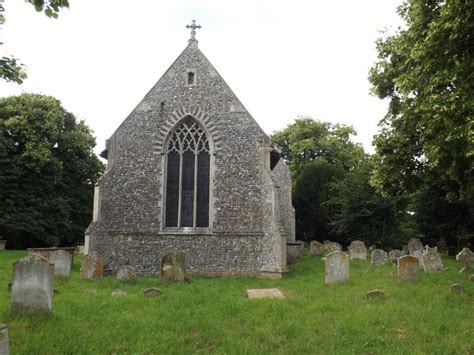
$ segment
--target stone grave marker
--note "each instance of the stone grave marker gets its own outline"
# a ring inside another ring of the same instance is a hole
[[[144,290],[144,296],[152,298],[157,297],[161,295],[162,291],[157,288],[152,287]]]
[[[94,254],[89,254],[84,256],[81,266],[80,272],[81,278],[86,279],[99,279],[103,277],[104,269],[103,258],[98,256]]]
[[[251,299],[286,299],[286,298],[283,292],[278,288],[269,288],[267,289],[247,289],[246,292],[248,298]]]
[[[391,250],[388,254],[388,257],[391,263],[396,266],[398,265],[398,257],[399,259],[402,255],[402,251],[398,249],[393,249],[395,250]]]
[[[119,288],[119,289],[114,290],[111,294],[113,296],[123,296],[127,295],[127,291]]]
[[[399,257],[398,262],[398,276],[401,281],[419,281],[420,277],[419,261],[416,257],[409,255]]]
[[[124,266],[119,269],[119,270],[116,277],[118,281],[125,283],[133,284],[137,282],[137,276],[136,274],[130,266]]]
[[[474,274],[472,275],[470,275],[469,280],[472,282],[474,282]]]
[[[161,267],[161,279],[166,282],[181,282],[185,281],[186,267],[186,257],[184,253],[179,252],[175,251],[172,251],[167,253],[162,256]]]
[[[287,242],[287,262],[289,263],[293,263],[295,262],[302,256],[304,251],[303,243],[304,242],[296,240],[298,241],[291,242],[291,241]]]
[[[387,264],[388,256],[386,252],[384,250],[380,249],[374,249],[376,250],[372,251],[371,258],[371,264],[374,266],[382,266]]]
[[[52,311],[53,295],[54,265],[38,255],[30,255],[20,259],[13,263],[13,276],[11,296],[11,311],[19,313],[48,313]]]
[[[463,293],[464,292],[464,288],[463,285],[459,284],[455,283],[457,284],[452,284],[450,287],[451,292],[457,294]]]
[[[0,251],[5,250],[7,241],[5,240],[0,240]]]
[[[437,249],[433,248],[425,252],[422,257],[423,263],[423,267],[425,272],[430,273],[439,272],[443,272],[444,268],[441,256],[438,254]]]
[[[8,330],[8,326],[5,324],[0,324],[0,354],[3,355],[8,355],[9,353],[9,343]]]
[[[385,293],[379,290],[375,289],[370,291],[366,294],[368,300],[369,299],[384,299],[385,297]]]
[[[403,245],[402,248],[402,256],[407,255],[409,255],[409,250],[407,245]]]
[[[54,276],[57,278],[61,278],[65,279],[69,278],[71,270],[71,263],[72,259],[71,254],[63,250],[56,250],[50,253],[49,261],[54,264]]]
[[[456,260],[461,261],[463,264],[463,268],[459,271],[460,273],[465,272],[470,272],[473,270],[470,263],[474,261],[474,253],[468,248],[464,248],[461,252],[456,255]]]
[[[417,238],[411,238],[408,242],[408,248],[410,255],[414,255],[414,252],[417,251],[423,251],[423,249],[424,249],[421,241]]]
[[[349,257],[345,254],[340,251],[334,251],[326,256],[325,261],[325,283],[330,284],[347,281],[349,278]]]
[[[364,243],[364,242],[357,240],[353,241],[352,241],[348,248],[350,255],[350,260],[366,260],[367,258],[367,249]]]
[[[318,241],[313,240],[313,241],[310,242],[310,254],[316,256],[323,256],[323,244]]]
[[[342,251],[342,247],[339,243],[335,242],[328,242],[330,243],[323,244],[323,248],[325,255],[326,255],[335,251]]]
[[[423,260],[423,256],[424,252],[420,250],[415,250],[412,256],[416,256],[414,257],[418,258],[419,263],[419,267],[420,269],[424,269]]]

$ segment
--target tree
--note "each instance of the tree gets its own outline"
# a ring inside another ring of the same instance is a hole
[[[26,79],[27,75],[24,69],[24,65],[19,62],[17,58],[3,56],[5,57],[0,58],[0,77],[8,82],[15,82],[18,84],[22,84],[24,79]],[[45,15],[51,18],[58,18],[58,14],[61,8],[69,7],[69,3],[68,0],[27,0],[25,1],[33,5],[38,12],[44,12]],[[5,10],[1,2],[0,3],[0,27],[5,21],[5,17],[3,14]],[[0,46],[4,44],[0,41]]]
[[[395,194],[417,191],[434,185],[450,200],[471,200],[474,196],[474,171],[473,167],[474,147],[474,2],[459,0],[407,0],[399,7],[398,12],[408,25],[396,34],[377,40],[378,61],[370,71],[369,79],[374,94],[381,98],[390,100],[388,112],[380,124],[381,130],[374,140],[378,162],[375,169],[373,182],[385,192]]]
[[[93,187],[103,171],[103,165],[92,151],[96,141],[83,121],[78,122],[74,116],[62,108],[60,102],[52,97],[29,94],[24,94],[19,96],[0,99],[0,201],[0,235],[7,238],[10,246],[18,248],[30,246],[73,245],[82,239],[85,230],[92,217]]]

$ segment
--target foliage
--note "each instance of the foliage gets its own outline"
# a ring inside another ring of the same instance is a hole
[[[6,237],[12,247],[19,247],[49,245],[72,245],[82,239],[84,231],[91,219],[93,188],[104,167],[92,151],[96,141],[83,121],[78,122],[73,114],[65,111],[58,100],[47,96],[24,94],[20,96],[0,99],[0,201],[0,235]]]
[[[18,84],[22,84],[23,80],[27,78],[27,75],[23,64],[19,63],[17,58],[12,57],[5,57],[5,56],[0,59],[0,78],[8,82],[14,82]],[[43,0],[27,0],[26,2],[32,4],[38,12],[44,12],[44,14],[50,18],[58,18],[58,14],[61,8],[69,7],[69,0],[51,0],[47,1]],[[5,16],[3,15],[4,9],[3,5],[0,2],[0,26],[5,22]],[[0,46],[4,44],[0,41]]]
[[[11,282],[12,262],[25,254],[20,252],[6,251],[0,258],[0,299],[0,323],[8,323],[11,354],[193,354],[197,353],[260,354],[425,354],[472,354],[474,350],[473,324],[471,315],[474,304],[474,283],[468,281],[469,273],[458,274],[460,263],[451,258],[444,258],[444,264],[450,271],[433,274],[422,274],[420,282],[400,284],[393,266],[371,267],[370,261],[356,260],[351,262],[349,282],[328,286],[324,285],[324,260],[307,255],[302,257],[298,263],[290,266],[289,276],[275,281],[245,277],[212,278],[195,277],[189,282],[181,284],[165,284],[155,277],[140,277],[135,285],[119,283],[112,275],[97,281],[83,280],[79,277],[80,258],[76,256],[70,281],[56,280],[54,286],[60,292],[54,296],[52,316],[25,316],[9,313],[7,283]],[[279,287],[287,296],[288,300],[250,300],[245,297],[245,289]],[[389,296],[384,300],[367,300],[365,293],[377,287]],[[163,292],[159,298],[144,298],[143,289],[156,286]],[[460,282],[466,288],[463,295],[450,294],[449,285]],[[111,297],[111,291],[121,287],[129,293],[124,296]],[[84,289],[95,289],[97,294],[86,293]]]
[[[468,200],[474,198],[474,172],[473,168],[474,146],[474,2],[458,0],[449,1],[439,0],[407,0],[397,10],[406,23],[406,28],[377,41],[378,61],[371,70],[369,78],[374,94],[381,98],[390,100],[387,116],[380,122],[381,130],[374,140],[379,164],[375,166],[374,183],[385,192],[394,194],[414,192],[427,186],[440,186],[445,196],[451,200]]]

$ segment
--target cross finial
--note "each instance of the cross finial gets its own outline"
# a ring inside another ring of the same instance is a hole
[[[196,22],[193,18],[191,25],[186,25],[186,28],[191,29],[191,36],[189,40],[188,41],[189,43],[196,42],[197,42],[196,37],[195,39],[196,31],[194,30],[202,28],[201,27],[200,25],[196,25]]]

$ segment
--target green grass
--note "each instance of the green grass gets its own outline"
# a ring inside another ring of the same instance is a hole
[[[420,283],[399,283],[392,266],[372,268],[369,261],[355,261],[351,263],[351,277],[349,282],[328,286],[324,285],[324,260],[307,255],[292,267],[288,277],[280,280],[267,280],[248,278],[214,278],[196,277],[184,284],[163,284],[158,278],[144,277],[135,285],[123,285],[110,276],[98,281],[86,281],[79,278],[80,258],[76,258],[70,281],[56,281],[55,286],[60,292],[54,296],[53,314],[45,316],[31,316],[11,314],[7,284],[11,278],[11,263],[26,254],[19,251],[0,252],[0,322],[9,324],[11,354],[36,354],[185,353],[293,353],[384,354],[390,353],[474,354],[474,283],[468,280],[469,274],[459,274],[460,264],[451,258],[445,258],[444,263],[450,270],[440,274],[423,274]],[[288,300],[249,300],[244,297],[246,288],[260,288],[281,287],[287,296]],[[385,300],[366,300],[365,293],[375,287],[388,294]],[[145,298],[142,291],[148,287],[158,287],[164,292],[159,298]],[[454,283],[462,283],[466,289],[463,295],[450,294],[449,286]],[[112,297],[110,292],[121,287],[129,292],[126,296]],[[84,293],[87,288],[97,289],[97,295]]]

